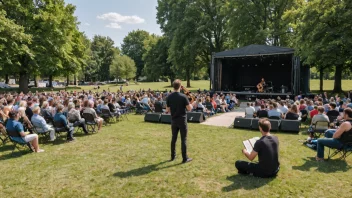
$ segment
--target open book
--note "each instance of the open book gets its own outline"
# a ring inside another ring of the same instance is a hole
[[[260,139],[259,137],[255,137],[244,141],[243,142],[245,149],[249,152],[247,153],[251,153],[252,152],[256,141]]]

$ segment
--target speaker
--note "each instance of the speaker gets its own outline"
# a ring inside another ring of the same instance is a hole
[[[280,120],[275,120],[269,119],[269,120],[271,124],[271,131],[278,131],[279,129],[280,124]]]
[[[254,119],[250,118],[236,117],[234,121],[234,128],[241,128],[250,129],[252,124],[252,120]]]
[[[161,117],[160,122],[163,123],[171,124],[171,115],[169,114],[162,114]]]
[[[280,124],[280,130],[286,132],[297,132],[297,134],[300,130],[300,126],[301,122],[298,120],[282,120]]]
[[[149,113],[145,114],[144,122],[145,121],[146,122],[160,122],[161,114],[159,113]]]
[[[187,112],[187,121],[189,122],[200,123],[205,121],[205,117],[203,113],[204,112]]]

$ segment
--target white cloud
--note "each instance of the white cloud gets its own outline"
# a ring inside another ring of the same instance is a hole
[[[90,26],[90,24],[88,23],[84,23],[85,26]]]
[[[111,13],[107,13],[97,16],[98,19],[112,21],[110,22],[120,23],[133,24],[137,24],[144,23],[145,21],[145,19],[141,18],[140,17],[135,15],[131,16],[124,16],[118,13],[110,12]]]
[[[116,29],[121,29],[121,26],[117,23],[111,23],[105,26],[106,27]]]

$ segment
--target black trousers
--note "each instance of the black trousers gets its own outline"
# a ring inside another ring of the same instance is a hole
[[[186,119],[182,119],[180,120],[172,120],[171,128],[172,130],[171,150],[171,157],[172,159],[176,157],[176,144],[178,136],[179,131],[181,135],[181,146],[183,162],[184,161],[188,159],[187,152],[187,131],[188,133],[187,121]]]
[[[241,161],[239,160],[237,161],[236,161],[235,165],[238,170],[238,173],[243,174],[248,174],[246,175],[252,174],[256,177],[266,178],[275,177],[277,174],[279,170],[279,167],[276,171],[272,172],[267,172],[261,169],[257,163],[253,163],[245,161]]]

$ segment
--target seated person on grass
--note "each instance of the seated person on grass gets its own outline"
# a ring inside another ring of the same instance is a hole
[[[254,160],[258,154],[259,163],[253,163],[245,161],[239,161],[241,160],[236,161],[235,165],[238,170],[238,173],[243,174],[252,174],[257,177],[267,178],[276,176],[279,170],[278,152],[279,142],[277,137],[270,134],[271,125],[268,119],[259,119],[259,128],[262,136],[254,145],[253,151],[250,153],[245,149],[242,150],[242,152],[250,161]]]
[[[352,141],[350,138],[346,138],[348,133],[351,134],[352,132],[352,109],[347,107],[344,111],[344,115],[343,117],[345,121],[340,126],[337,130],[333,129],[325,131],[325,138],[319,138],[317,141],[317,153],[316,160],[319,161],[323,161],[324,159],[324,147],[326,146],[331,148],[335,148],[337,149],[342,148],[343,144],[347,142],[351,142]]]
[[[39,146],[38,139],[38,135],[36,134],[27,134],[24,132],[23,125],[18,121],[20,117],[20,113],[16,111],[13,111],[9,112],[9,118],[6,124],[6,128],[8,132],[16,132],[19,134],[16,136],[11,136],[15,141],[19,142],[22,140],[28,143],[32,143],[30,144],[34,147],[34,151],[39,153],[40,152],[44,152],[44,150],[40,149]]]

